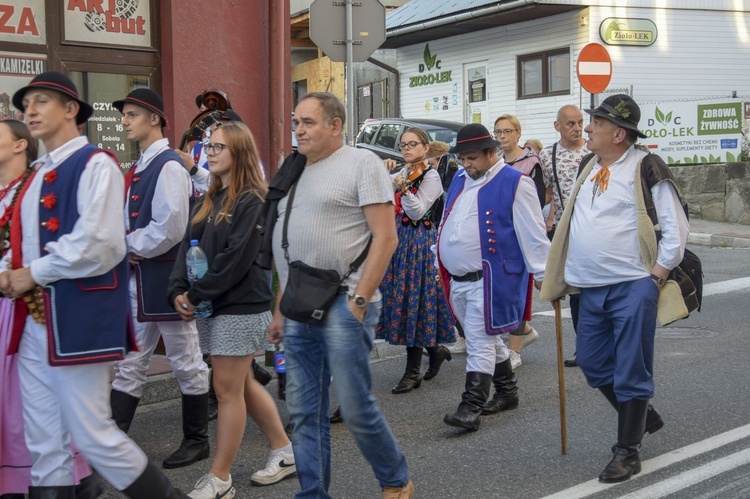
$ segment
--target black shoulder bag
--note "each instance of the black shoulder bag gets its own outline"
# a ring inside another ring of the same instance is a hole
[[[341,278],[336,270],[326,270],[312,267],[299,260],[290,262],[288,251],[287,229],[297,183],[292,187],[288,197],[282,235],[282,246],[285,258],[288,264],[288,276],[286,285],[279,305],[281,313],[286,317],[295,321],[310,324],[319,324],[323,322],[330,307],[337,295],[349,290],[343,283],[364,261],[369,250],[372,238],[368,242],[366,247],[356,260],[352,262],[347,273]]]

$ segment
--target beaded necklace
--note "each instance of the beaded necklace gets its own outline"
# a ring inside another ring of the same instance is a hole
[[[31,168],[27,168],[22,175],[12,181],[9,185],[4,188],[0,189],[0,202],[4,199],[13,187],[18,184],[11,201],[0,218],[0,257],[4,257],[10,248],[10,222],[18,196],[33,171]]]

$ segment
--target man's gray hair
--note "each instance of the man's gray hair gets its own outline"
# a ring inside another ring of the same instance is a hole
[[[312,92],[303,96],[298,102],[298,103],[311,98],[316,99],[320,104],[323,109],[326,125],[330,125],[335,118],[339,118],[343,127],[345,122],[346,114],[344,106],[334,94],[327,92]]]

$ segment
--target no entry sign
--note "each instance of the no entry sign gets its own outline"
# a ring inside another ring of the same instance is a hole
[[[612,64],[610,56],[605,47],[597,43],[589,43],[580,52],[576,67],[579,81],[584,89],[592,94],[597,94],[602,92],[606,89],[610,82],[612,74]]]

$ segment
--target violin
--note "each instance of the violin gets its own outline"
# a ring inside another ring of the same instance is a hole
[[[414,163],[408,163],[405,165],[408,169],[405,179],[400,183],[400,191],[402,195],[405,195],[415,181],[422,176],[425,171],[430,168],[430,166],[425,158],[422,161]]]

